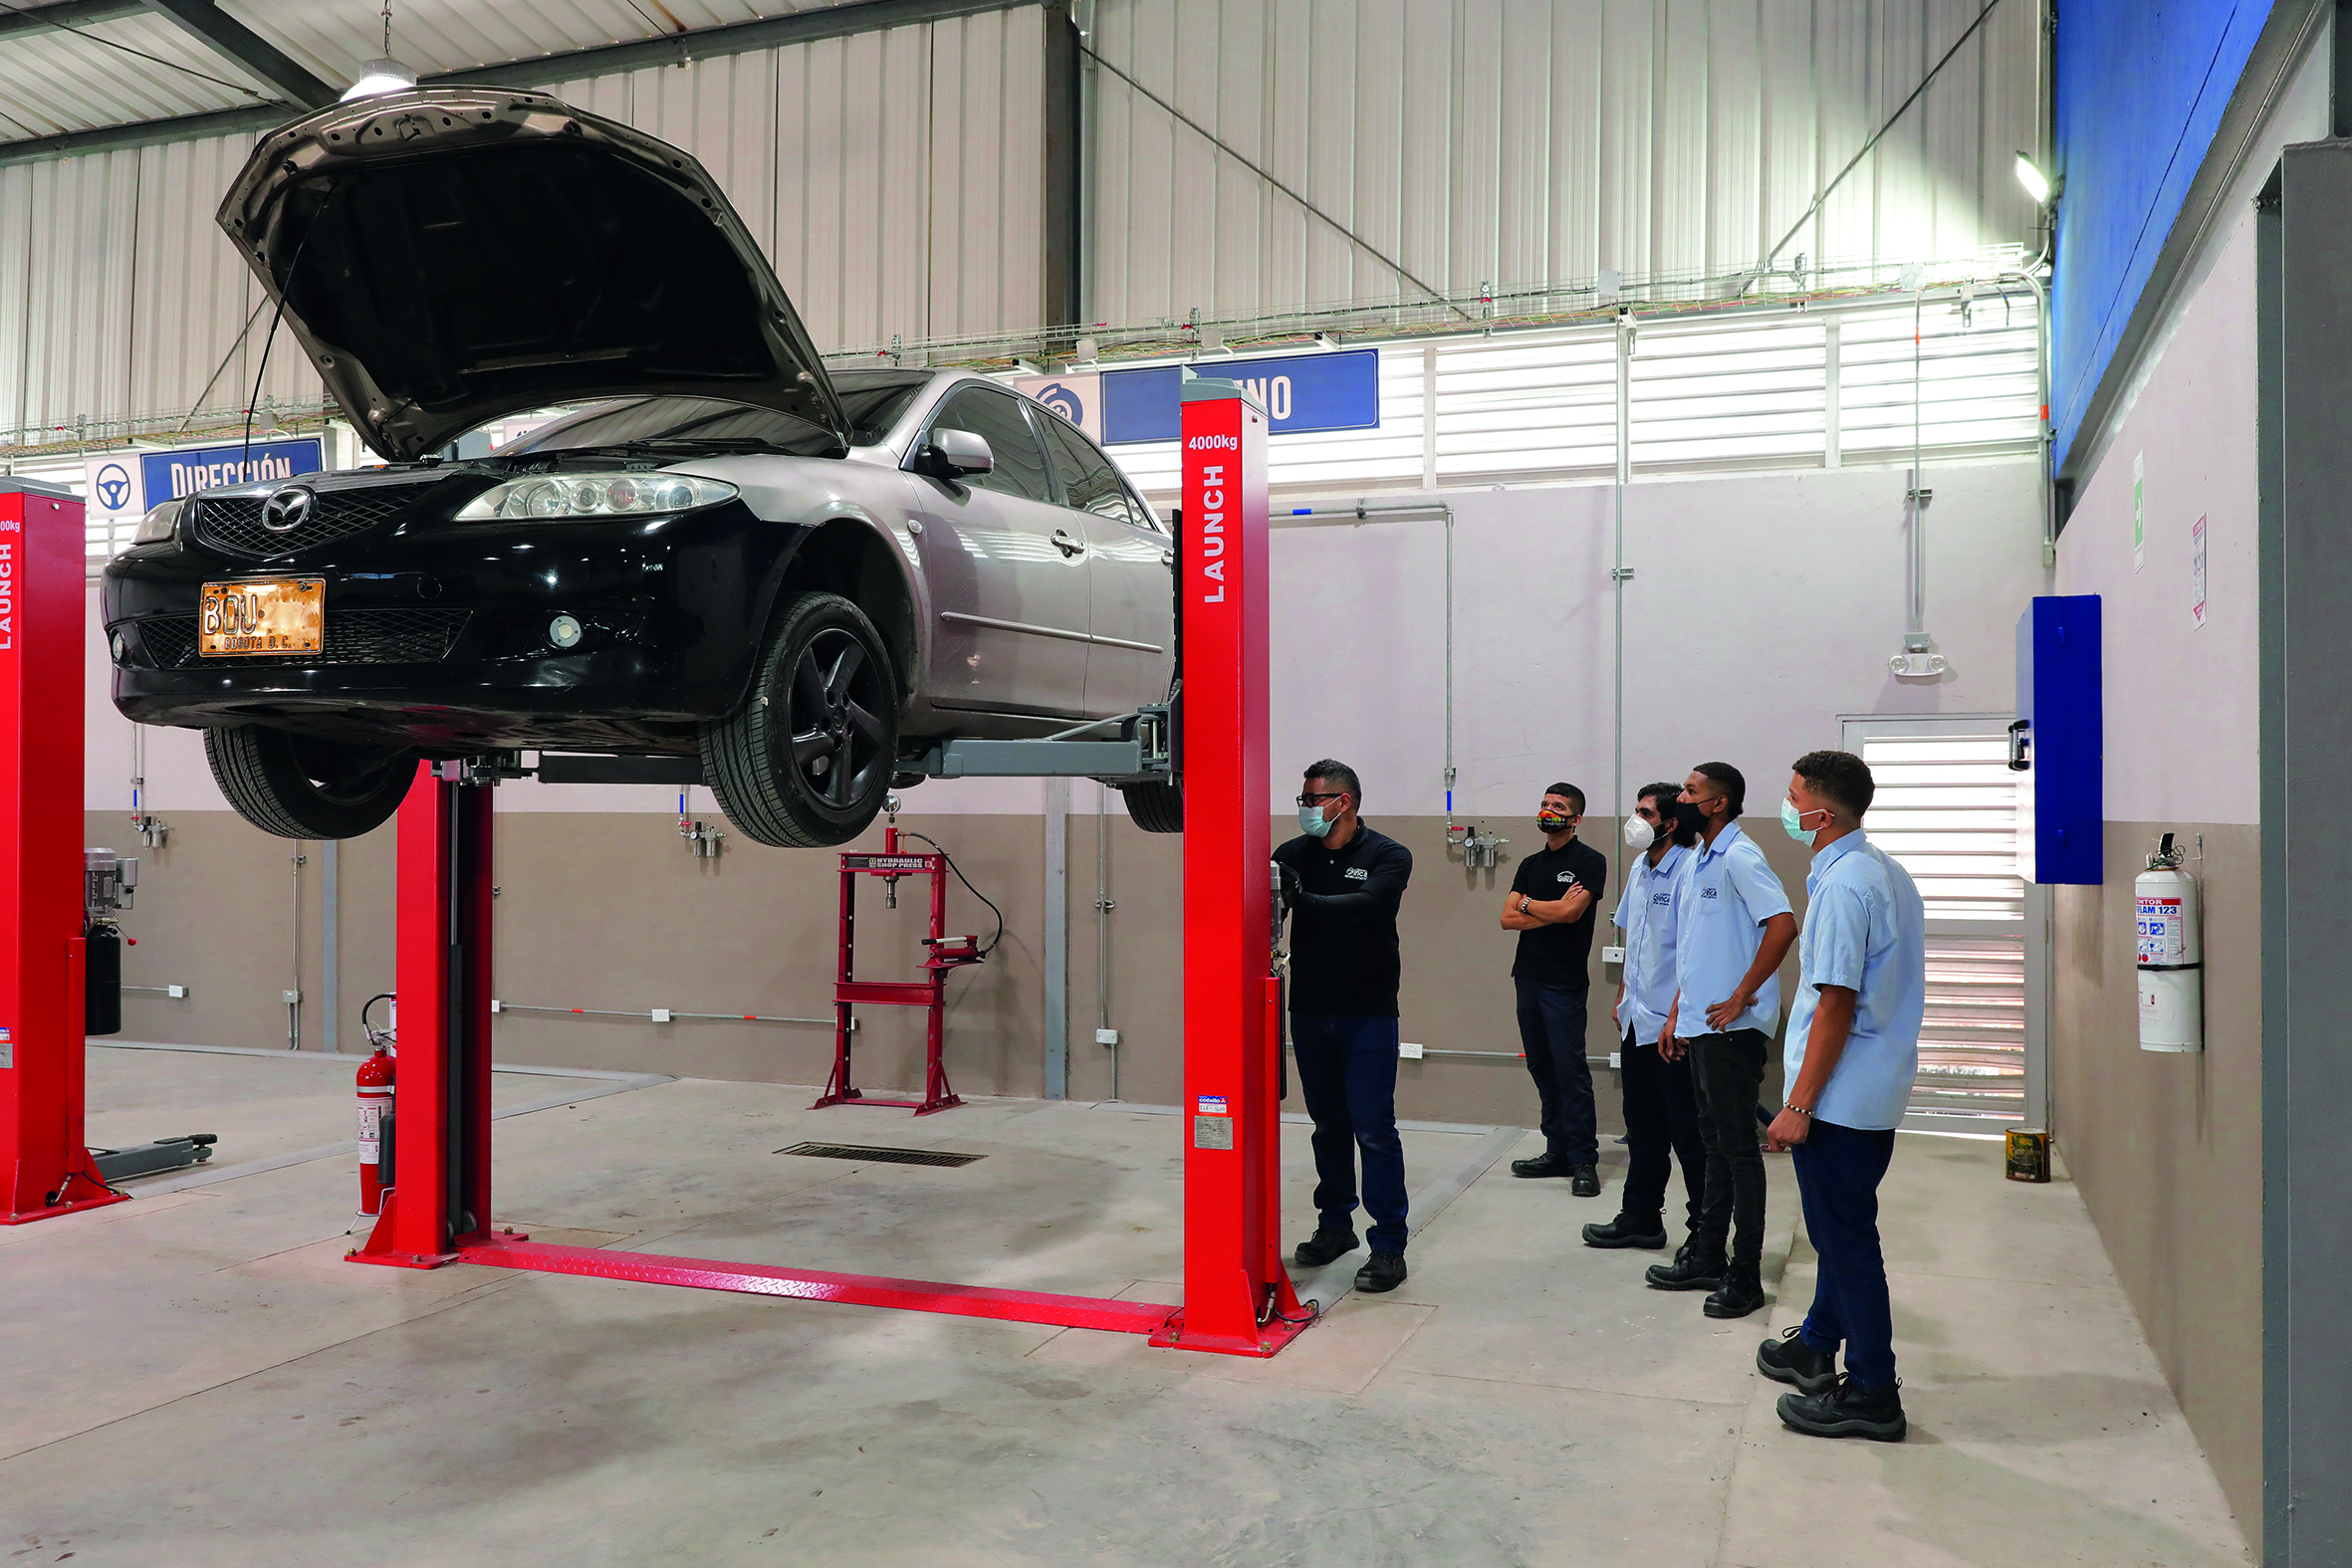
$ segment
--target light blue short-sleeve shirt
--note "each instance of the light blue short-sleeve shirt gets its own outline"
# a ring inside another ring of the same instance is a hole
[[[1682,1036],[1717,1032],[1705,1009],[1730,998],[1746,976],[1761,946],[1763,923],[1774,915],[1792,913],[1783,888],[1757,845],[1735,821],[1727,824],[1710,844],[1697,845],[1677,902],[1677,975],[1680,1000],[1677,1027]],[[1754,1029],[1769,1034],[1778,1025],[1780,1012],[1776,973],[1762,983],[1750,1008],[1720,1032]]]
[[[1856,1013],[1845,1046],[1813,1111],[1817,1120],[1855,1129],[1884,1130],[1900,1125],[1917,1072],[1917,1048],[1925,1005],[1925,922],[1923,901],[1908,872],[1855,830],[1816,852],[1807,879],[1808,905],[1799,944],[1800,976],[1784,1046],[1786,1081],[1792,1087],[1802,1066],[1821,986],[1839,986],[1857,992]]]
[[[1681,880],[1695,852],[1690,846],[1672,844],[1654,867],[1646,852],[1634,856],[1612,920],[1623,933],[1625,959],[1623,967],[1624,995],[1615,1011],[1615,1022],[1621,1040],[1629,1031],[1636,1046],[1655,1044],[1663,1030],[1666,1012],[1676,994],[1675,911]]]

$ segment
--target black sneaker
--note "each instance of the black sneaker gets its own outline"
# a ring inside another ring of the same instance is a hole
[[[1879,1442],[1901,1442],[1907,1436],[1907,1420],[1899,1395],[1899,1384],[1879,1389],[1862,1389],[1846,1374],[1818,1394],[1792,1393],[1778,1397],[1776,1412],[1786,1428],[1805,1435],[1827,1438],[1860,1437]]]
[[[1583,1198],[1598,1197],[1602,1188],[1594,1164],[1580,1164],[1572,1167],[1571,1191],[1573,1196]]]
[[[1538,1157],[1512,1161],[1511,1172],[1515,1177],[1530,1179],[1571,1176],[1573,1168],[1564,1158],[1548,1153]]]
[[[1711,1318],[1728,1319],[1748,1316],[1764,1307],[1766,1298],[1761,1284],[1760,1265],[1756,1262],[1741,1263],[1733,1262],[1725,1271],[1721,1286],[1706,1299],[1703,1310]]]
[[[1651,1265],[1645,1272],[1645,1279],[1651,1288],[1666,1290],[1717,1290],[1723,1283],[1725,1264],[1721,1251],[1695,1240],[1685,1242],[1671,1263]]]
[[[1786,1329],[1779,1338],[1763,1340],[1757,1353],[1756,1364],[1761,1374],[1774,1381],[1795,1386],[1801,1394],[1816,1395],[1832,1387],[1838,1381],[1833,1354],[1817,1350],[1803,1339],[1801,1327]]]
[[[1407,1278],[1407,1270],[1403,1254],[1395,1251],[1375,1250],[1356,1274],[1354,1283],[1357,1290],[1369,1293],[1383,1293],[1394,1289]]]
[[[1352,1229],[1339,1230],[1325,1227],[1317,1229],[1310,1238],[1297,1246],[1294,1254],[1295,1262],[1304,1267],[1320,1267],[1357,1248],[1360,1239]]]
[[[1582,1227],[1582,1238],[1585,1245],[1603,1248],[1634,1248],[1663,1249],[1668,1241],[1661,1218],[1656,1216],[1629,1216],[1622,1213],[1606,1224],[1588,1224]]]

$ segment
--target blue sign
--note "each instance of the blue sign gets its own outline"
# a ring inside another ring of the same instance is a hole
[[[1283,357],[1212,360],[1195,366],[1196,373],[1243,382],[1268,412],[1271,432],[1276,435],[1378,428],[1378,350],[1365,349]],[[1103,437],[1106,444],[1172,441],[1179,437],[1182,366],[1104,372],[1101,377]]]
[[[120,462],[107,462],[97,470],[93,484],[93,492],[102,510],[109,513],[120,513],[128,510],[133,494],[131,477]]]
[[[322,444],[316,437],[296,440],[252,443],[249,455],[242,444],[208,449],[175,450],[140,454],[144,480],[144,498],[148,507],[216,486],[290,480],[298,475],[322,470]],[[103,473],[96,482],[103,487],[107,479]]]

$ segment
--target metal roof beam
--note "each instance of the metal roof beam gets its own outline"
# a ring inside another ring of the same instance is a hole
[[[147,7],[143,0],[59,0],[52,4],[0,10],[0,38],[60,28],[89,25],[144,13]]]
[[[218,8],[211,0],[146,0],[146,9],[165,18],[283,94],[293,105],[314,110],[337,101],[342,91],[322,81],[275,46]]]
[[[287,105],[270,104],[0,143],[0,167],[62,157],[270,129],[290,117]]]

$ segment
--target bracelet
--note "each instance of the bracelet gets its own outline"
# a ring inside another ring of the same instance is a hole
[[[1810,1120],[1815,1116],[1813,1110],[1790,1103],[1785,1103],[1783,1109],[1794,1112]]]

